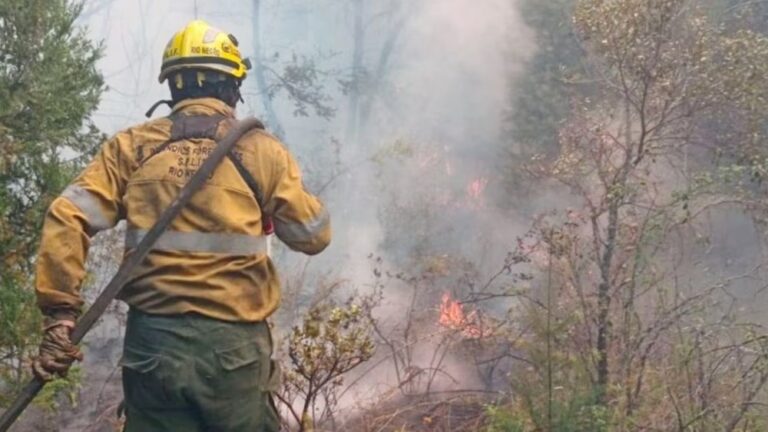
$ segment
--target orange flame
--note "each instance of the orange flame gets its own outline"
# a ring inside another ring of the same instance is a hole
[[[470,197],[474,199],[479,199],[483,193],[488,183],[488,179],[482,177],[474,180],[469,184],[467,188],[467,192]]]
[[[440,316],[438,322],[441,326],[445,327],[451,330],[460,331],[465,337],[472,338],[481,338],[484,334],[478,317],[476,311],[473,311],[468,314],[465,313],[461,302],[452,299],[450,293],[447,292],[443,294],[440,309]]]
[[[450,293],[444,293],[442,297],[442,303],[441,301],[439,324],[448,328],[461,327],[466,321],[461,303],[457,301],[452,300]]]

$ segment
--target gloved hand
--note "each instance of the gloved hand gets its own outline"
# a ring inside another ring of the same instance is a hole
[[[75,360],[81,361],[83,356],[79,348],[71,342],[70,336],[71,332],[75,325],[74,321],[63,319],[56,319],[46,318],[44,324],[44,335],[39,348],[39,354],[33,361],[32,367],[34,375],[43,381],[50,381],[55,378],[54,374],[62,377],[66,377],[68,371],[72,364]]]

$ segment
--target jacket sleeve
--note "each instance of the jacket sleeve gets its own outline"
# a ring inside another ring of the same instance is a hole
[[[280,239],[293,250],[312,255],[318,254],[329,245],[331,238],[330,216],[320,200],[305,190],[302,182],[300,170],[295,160],[283,145],[273,138],[266,138],[266,142],[259,143],[260,153],[269,156],[259,158],[260,173],[264,183],[264,211],[273,218],[275,233]]]
[[[120,133],[105,143],[97,155],[84,170],[51,204],[45,216],[40,247],[36,264],[36,292],[39,306],[45,315],[75,318],[78,314],[83,303],[80,294],[80,286],[86,274],[85,263],[91,237],[100,231],[113,227],[124,213],[121,200],[130,171],[132,154],[128,149],[129,141],[127,133]]]

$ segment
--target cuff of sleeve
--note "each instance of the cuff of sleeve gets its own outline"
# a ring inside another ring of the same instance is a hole
[[[60,321],[67,321],[76,322],[79,314],[76,310],[68,309],[54,309],[43,311],[46,322],[51,321],[51,322]]]

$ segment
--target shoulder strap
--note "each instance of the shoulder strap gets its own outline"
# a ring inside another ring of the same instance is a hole
[[[260,208],[263,210],[263,194],[258,184],[252,175],[244,166],[240,160],[230,151],[227,155],[230,160],[233,164],[240,175],[251,190]]]
[[[172,114],[167,118],[172,122],[169,140],[165,141],[157,147],[153,149],[150,155],[144,158],[140,154],[139,167],[143,166],[145,163],[158,154],[166,150],[174,142],[186,139],[201,138],[216,140],[216,134],[219,124],[225,117],[220,115],[208,116],[189,116],[181,114]]]
[[[170,141],[178,141],[186,139],[203,138],[217,140],[217,132],[220,122],[226,118],[221,115],[212,115],[208,116],[196,115],[191,116],[182,114],[175,116],[169,117],[172,121]]]
[[[156,155],[166,150],[170,144],[174,142],[189,139],[209,139],[217,141],[217,133],[219,125],[222,121],[228,121],[227,117],[220,115],[212,115],[208,116],[200,115],[192,115],[174,114],[168,117],[172,122],[170,137],[169,139],[153,150],[152,154],[138,163],[142,166],[150,159]],[[235,155],[231,149],[226,155],[233,164],[238,172],[253,194],[260,208],[263,209],[263,194],[258,184],[252,175]],[[265,129],[264,124],[259,121],[253,129]]]
[[[263,209],[263,192],[253,176],[245,167],[240,159],[235,154],[232,149],[227,155],[230,161],[231,161],[241,177],[248,186],[262,211]],[[265,129],[263,122],[258,129]],[[232,120],[226,119],[221,120],[230,122]]]

